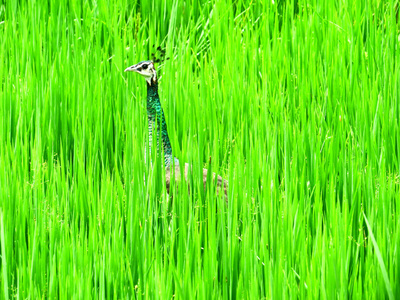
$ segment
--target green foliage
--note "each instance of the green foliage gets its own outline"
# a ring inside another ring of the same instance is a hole
[[[154,1],[117,0],[113,1],[20,1],[8,0],[0,3],[0,298],[60,299],[199,298],[237,298],[380,299],[400,297],[400,187],[400,91],[398,1],[296,1]],[[185,184],[177,185],[173,201],[167,201],[160,161],[155,161],[154,170],[144,163],[144,146],[147,138],[146,85],[142,77],[122,72],[127,66],[150,58],[158,44],[165,48],[168,59],[159,68],[160,95],[175,156],[193,165],[190,181],[193,192],[188,196]],[[229,205],[212,190],[202,191],[202,167],[207,167],[229,179]]]

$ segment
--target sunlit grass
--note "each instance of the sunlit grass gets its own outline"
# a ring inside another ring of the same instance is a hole
[[[5,1],[0,7],[0,298],[38,299],[149,298],[171,299],[220,298],[396,299],[400,297],[400,209],[400,94],[398,1],[236,1],[234,5],[222,0],[205,2],[161,1],[39,1]],[[175,155],[194,166],[190,178],[193,193],[187,195],[185,185],[177,186],[173,201],[167,201],[160,162],[156,160],[153,170],[144,162],[145,142],[147,138],[146,85],[140,76],[122,72],[126,67],[149,58],[159,44],[166,49],[167,60],[159,68],[161,98]],[[202,190],[201,170],[205,166],[229,180],[228,205],[212,189]]]

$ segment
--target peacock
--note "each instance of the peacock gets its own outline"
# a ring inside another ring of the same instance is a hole
[[[161,140],[164,151],[164,159],[166,175],[166,187],[168,194],[170,191],[170,186],[172,174],[171,169],[175,165],[175,181],[181,181],[180,161],[175,157],[174,157],[168,133],[167,126],[163,110],[161,104],[158,91],[158,86],[157,73],[153,61],[148,60],[140,62],[125,69],[125,72],[135,72],[143,76],[147,83],[147,109],[148,121],[149,143],[149,152],[151,158],[151,148],[153,140],[153,128],[157,135],[157,150],[161,152],[160,145]],[[227,199],[228,182],[220,176],[213,173],[213,181],[217,181],[217,193],[223,188],[225,196],[225,199]],[[187,182],[188,177],[188,173],[191,168],[188,163],[184,163],[184,175]],[[204,190],[206,187],[208,170],[203,168],[203,182]]]

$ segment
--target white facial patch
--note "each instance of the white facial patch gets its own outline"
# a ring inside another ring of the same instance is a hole
[[[152,61],[144,61],[125,69],[125,72],[129,71],[133,71],[143,76],[150,86],[152,82],[156,82],[157,76],[157,74],[154,65]]]

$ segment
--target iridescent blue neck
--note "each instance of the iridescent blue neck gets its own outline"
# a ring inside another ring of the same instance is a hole
[[[157,79],[152,79],[147,85],[147,109],[148,119],[149,141],[149,148],[151,153],[153,130],[157,132],[157,147],[158,151],[162,151],[159,146],[160,136],[161,133],[161,139],[164,151],[164,155],[165,167],[169,167],[172,162],[172,149],[169,138],[164,113],[160,101],[158,91],[158,84]],[[156,128],[152,125],[157,124]]]

